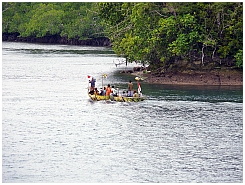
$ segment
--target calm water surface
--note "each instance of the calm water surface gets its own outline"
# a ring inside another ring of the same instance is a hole
[[[108,48],[104,48],[58,45],[49,45],[3,42],[2,47],[2,182],[35,182],[115,182],[158,182],[162,183],[195,182],[243,182],[243,98],[242,87],[207,87],[152,85],[142,82],[142,91],[147,96],[147,100],[137,103],[103,102],[91,102],[86,94],[88,85],[87,74],[96,77],[98,87],[102,82],[100,76],[106,72],[108,78],[104,80],[104,84],[114,84],[122,90],[126,88],[126,84],[129,79],[134,80],[132,76],[119,74],[118,71],[127,67],[115,67],[114,63],[120,59]]]

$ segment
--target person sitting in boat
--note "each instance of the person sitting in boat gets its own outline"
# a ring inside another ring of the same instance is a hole
[[[138,93],[139,97],[142,97],[142,92],[140,90]]]
[[[129,80],[128,87],[128,96],[131,97],[133,96],[133,84],[131,80]]]
[[[122,96],[126,96],[126,92],[124,90]]]
[[[133,96],[134,97],[139,97],[139,95],[136,91],[135,89]]]
[[[93,95],[94,94],[94,90],[90,90],[89,93],[89,94]]]
[[[110,96],[111,92],[112,94],[111,88],[109,83],[106,89],[106,96]]]
[[[94,94],[97,95],[99,95],[100,94],[97,88],[94,89]]]
[[[101,96],[105,96],[105,92],[104,89],[106,88],[102,89],[104,88],[100,88],[100,94]]]
[[[95,88],[95,84],[96,80],[93,76],[91,81],[90,79],[89,82],[90,84],[91,82],[90,91],[93,91]]]
[[[112,93],[111,91],[111,96],[117,96],[117,92],[115,88],[114,87],[113,85],[111,89]]]

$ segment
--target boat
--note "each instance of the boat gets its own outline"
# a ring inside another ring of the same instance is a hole
[[[89,96],[91,100],[96,101],[103,101],[107,100],[121,102],[138,102],[143,101],[147,98],[146,97],[142,95],[141,91],[141,87],[139,82],[140,78],[138,77],[136,77],[135,80],[138,81],[138,91],[136,98],[134,95],[133,97],[129,96],[121,95],[123,96],[117,95],[119,96],[111,96],[113,95],[107,96],[95,94],[90,94],[89,91],[89,86],[88,89],[88,96]],[[108,75],[104,74],[102,76],[102,88],[103,86],[103,78],[107,78],[107,76]],[[91,78],[90,74],[89,76],[88,74],[88,78]]]
[[[147,98],[144,96],[139,97],[135,97],[119,96],[106,96],[91,94],[88,93],[88,95],[91,99],[91,100],[95,101],[99,101],[108,100],[120,102],[138,102],[143,101]]]
[[[108,96],[104,96],[100,95],[90,94],[88,92],[88,96],[92,99],[91,100],[95,101],[108,100],[111,98]]]

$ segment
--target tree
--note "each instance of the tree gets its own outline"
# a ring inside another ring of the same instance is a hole
[[[20,33],[20,36],[27,37],[27,36],[42,37],[48,35],[56,35],[66,36],[69,38],[76,38],[85,39],[97,37],[104,36],[103,27],[100,19],[97,14],[96,9],[96,3],[35,3],[37,2],[28,3],[24,2],[20,3],[16,2],[12,3],[6,2],[3,5],[3,23],[2,21],[3,32],[8,33],[12,33],[16,32]]]
[[[3,2],[2,5],[2,32],[8,33],[21,32],[19,31],[23,30],[23,25],[27,23],[29,20],[30,16],[29,12],[31,11],[32,7],[32,3],[25,3]]]
[[[29,21],[24,25],[25,29],[22,33],[21,31],[21,36],[25,37],[26,36],[31,36],[42,37],[46,35],[52,35],[59,34],[61,33],[62,21],[62,17],[64,13],[64,11],[60,10],[58,6],[54,4],[48,3],[50,4],[40,3],[35,6],[34,4],[34,8],[35,7],[30,13],[32,16]]]
[[[107,33],[113,44],[113,48],[116,53],[124,56],[131,61],[136,61],[147,62],[155,68],[168,67],[170,63],[174,63],[178,60],[184,60],[190,63],[196,60],[200,60],[202,65],[211,61],[220,60],[230,58],[230,60],[235,59],[235,55],[240,56],[239,52],[242,48],[242,3],[178,3],[173,3],[169,2],[165,3],[153,3],[145,2],[143,3],[99,3],[99,11],[101,18],[105,21],[108,32]]]

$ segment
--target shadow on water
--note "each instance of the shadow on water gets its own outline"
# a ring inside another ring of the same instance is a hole
[[[215,102],[233,102],[242,103],[243,101],[243,96],[242,87],[240,86],[194,86],[172,85],[168,85],[144,84],[145,86],[145,93],[149,95],[151,99],[152,98],[156,98],[159,100],[166,100],[187,101],[194,101]]]
[[[83,55],[92,54],[94,55],[99,54],[103,54],[109,56],[114,55],[114,52],[111,50],[48,50],[48,51],[44,49],[16,49],[17,53],[18,51],[22,53],[24,53],[25,52],[31,54],[76,54]]]

